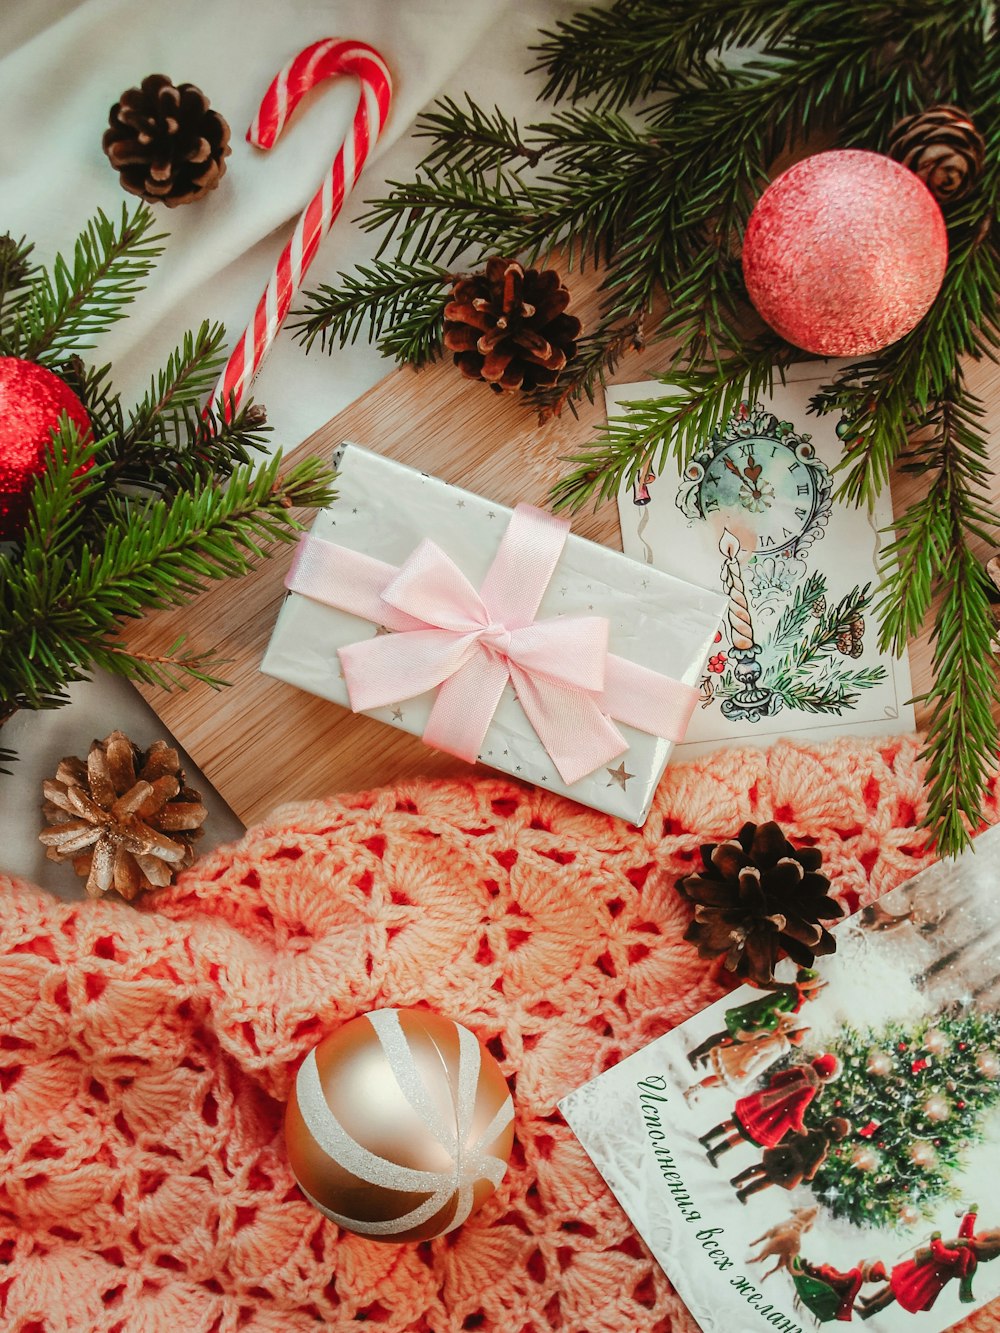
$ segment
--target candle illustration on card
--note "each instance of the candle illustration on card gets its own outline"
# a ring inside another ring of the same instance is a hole
[[[738,686],[735,692],[720,700],[723,717],[751,722],[777,712],[782,706],[782,696],[758,685],[763,671],[758,659],[760,650],[755,640],[752,620],[739,562],[740,542],[726,527],[718,545],[723,557],[722,584],[728,598],[727,617],[731,640],[732,672]]]
[[[840,437],[849,423],[809,413],[810,398],[831,373],[828,365],[805,364],[792,367],[767,400],[746,400],[708,435],[682,467],[667,457],[621,494],[619,503],[625,552],[649,564],[723,592],[728,600],[722,635],[699,683],[700,705],[689,729],[687,745],[702,748],[740,741],[766,745],[785,733],[825,739],[838,734],[880,734],[913,730],[908,663],[879,650],[871,608],[878,591],[881,550],[892,515],[887,493],[870,512],[836,500],[834,472],[843,452]],[[629,402],[652,399],[670,388],[649,382],[611,387],[607,392],[608,418],[627,416]]]

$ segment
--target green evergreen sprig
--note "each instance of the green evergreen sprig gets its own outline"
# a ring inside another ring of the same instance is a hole
[[[138,206],[130,216],[125,204],[117,225],[100,210],[78,237],[71,261],[58,254],[50,269],[38,269],[31,277],[29,294],[2,333],[10,355],[45,362],[93,347],[95,338],[124,316],[124,308],[134,300],[162,250],[162,234],[150,235],[153,219],[149,210]]]
[[[456,276],[443,267],[423,260],[387,262],[375,260],[370,266],[360,266],[355,274],[338,274],[339,288],[326,283],[308,297],[309,303],[288,324],[308,349],[318,340],[321,347],[330,351],[355,339],[365,325],[382,353],[403,361],[421,364],[439,353],[443,335],[443,307]]]
[[[326,504],[332,497],[332,473],[316,459],[283,471],[280,453],[255,468],[250,460],[266,443],[263,409],[248,403],[227,418],[202,406],[226,360],[224,327],[207,322],[184,336],[135,406],[126,409],[112,385],[110,367],[88,368],[77,353],[127,312],[159,251],[161,238],[150,235],[151,213],[141,206],[113,223],[100,214],[83,230],[70,261],[57,257],[50,271],[32,266],[30,244],[0,237],[0,355],[38,360],[66,380],[86,406],[93,431],[85,441],[65,415],[52,437],[47,465],[32,486],[26,524],[18,539],[0,548],[0,726],[18,711],[57,707],[68,701],[67,688],[97,668],[166,688],[196,679],[221,685],[216,654],[191,652],[180,638],[154,654],[133,650],[122,637],[122,623],[151,609],[181,605],[213,580],[243,575],[274,543],[292,541],[300,528],[296,510]]]
[[[16,559],[0,552],[0,586],[4,587],[4,616],[0,628],[0,698],[21,708],[51,706],[69,683],[84,678],[84,662],[129,678],[170,686],[190,677],[204,680],[213,658],[184,654],[176,643],[154,658],[131,652],[119,638],[119,622],[152,609],[184,604],[210,581],[248,573],[253,558],[266,556],[266,543],[293,541],[299,526],[288,510],[324,502],[330,491],[321,462],[313,459],[282,480],[279,476],[280,458],[272,458],[258,468],[237,468],[224,488],[207,478],[167,499],[136,505],[133,498],[113,497],[112,521],[96,539],[88,539],[82,514],[106,493],[111,462],[101,461],[99,444],[81,444],[71,423],[58,434],[47,470],[34,488],[23,549]]]

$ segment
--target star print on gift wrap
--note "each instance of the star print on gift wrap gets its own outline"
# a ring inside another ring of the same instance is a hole
[[[619,785],[623,791],[627,789],[627,782],[636,775],[628,772],[623,760],[616,769],[606,768],[611,780],[605,786]]]

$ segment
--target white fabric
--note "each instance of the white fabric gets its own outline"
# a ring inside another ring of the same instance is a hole
[[[329,82],[309,96],[275,148],[265,153],[246,144],[245,133],[270,79],[288,58],[319,37],[341,36],[365,39],[382,52],[393,71],[395,91],[391,118],[353,197],[327,237],[303,284],[307,290],[374,255],[378,239],[352,224],[387,179],[405,179],[425,147],[410,135],[415,117],[436,95],[471,92],[487,107],[496,102],[524,123],[534,116],[542,75],[525,76],[538,31],[579,7],[573,0],[208,0],[179,0],[155,5],[135,0],[3,0],[0,11],[0,232],[31,236],[41,261],[70,248],[76,233],[96,208],[115,213],[127,199],[99,146],[109,108],[120,92],[153,71],[198,84],[233,128],[233,151],[221,186],[203,201],[177,209],[156,208],[157,229],[169,233],[165,253],[128,319],[103,338],[88,360],[114,363],[116,383],[128,400],[137,397],[185,331],[207,317],[226,323],[230,348],[242,332],[299,212],[315,190],[349,123],[358,94],[352,81]],[[45,863],[37,839],[39,783],[63,754],[84,751],[88,740],[119,726],[148,741],[163,731],[134,691],[116,680],[77,686],[70,708],[43,715],[22,715],[0,732],[0,741],[21,751],[13,778],[0,778],[0,864],[65,892],[76,892],[71,869]],[[366,343],[327,354],[309,353],[284,330],[257,381],[255,396],[267,406],[274,442],[290,449],[392,368]],[[233,835],[239,826],[216,805],[205,844]]]

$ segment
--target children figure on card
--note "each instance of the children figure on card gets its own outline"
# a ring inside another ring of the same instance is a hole
[[[716,1166],[718,1157],[744,1140],[762,1147],[776,1147],[788,1133],[805,1134],[804,1115],[823,1085],[840,1075],[840,1062],[833,1056],[824,1052],[806,1064],[793,1065],[772,1075],[763,1089],[745,1095],[737,1100],[731,1117],[715,1126],[699,1138],[711,1164]]]
[[[793,981],[788,983],[774,981],[766,987],[761,987],[761,994],[753,1000],[727,1010],[725,1014],[725,1030],[711,1034],[688,1053],[688,1061],[695,1067],[709,1060],[714,1048],[732,1045],[737,1039],[740,1032],[751,1033],[776,1031],[782,1015],[797,1015],[805,1004],[817,998],[825,985],[814,968],[799,967]]]

